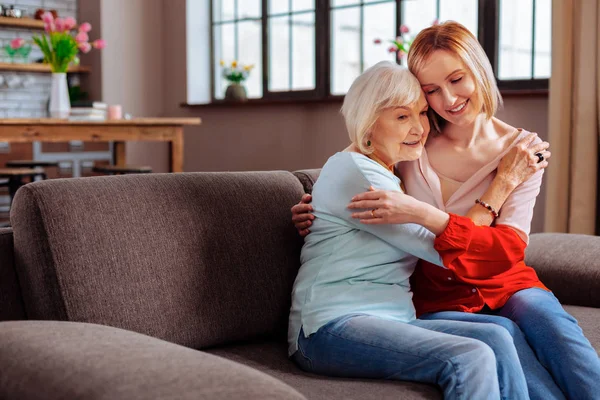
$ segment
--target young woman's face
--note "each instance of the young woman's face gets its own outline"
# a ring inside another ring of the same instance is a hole
[[[425,94],[430,107],[441,117],[450,123],[461,126],[470,125],[482,111],[482,104],[473,75],[458,56],[443,50],[437,50],[427,59],[425,65],[416,75]]]
[[[371,132],[369,139],[374,147],[375,151],[375,155],[388,165],[396,163],[400,161],[408,161],[418,159],[421,155],[426,140],[430,129],[427,113],[428,105],[422,92],[419,98],[416,102],[409,105],[401,107],[394,107],[383,110],[379,116]]]

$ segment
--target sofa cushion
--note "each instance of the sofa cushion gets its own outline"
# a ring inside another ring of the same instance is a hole
[[[11,228],[0,228],[0,321],[11,320],[20,320],[25,319],[25,314],[21,292],[14,267],[13,246],[13,233]]]
[[[529,244],[526,251],[526,263],[535,269],[540,279],[548,288],[552,290],[561,303],[566,304],[593,307],[600,307],[600,249],[600,237],[588,235],[556,233],[540,233],[531,235]]]
[[[564,306],[566,311],[576,318],[585,335],[589,340],[596,351],[600,354],[600,309],[588,307],[572,306]]]
[[[266,334],[284,334],[287,326],[291,288],[299,266],[299,256],[302,243],[290,220],[290,209],[303,194],[302,186],[290,172],[207,173],[151,174],[74,179],[50,180],[26,185],[17,192],[11,212],[11,220],[14,228],[15,262],[22,288],[26,311],[30,319],[65,320],[103,324],[131,330],[194,348]]]
[[[98,399],[124,400],[149,399],[245,399],[282,399],[304,399],[297,391],[268,375],[222,358],[128,331],[99,325],[49,321],[0,322],[0,363],[2,370],[0,377],[0,398],[28,400],[79,399],[91,400]]]
[[[349,379],[328,377],[304,372],[287,358],[287,347],[286,343],[268,342],[257,342],[249,344],[231,345],[207,350],[207,352],[250,366],[268,374],[292,386],[308,399],[320,400],[325,399],[329,400],[404,399],[408,400],[419,399],[442,399],[442,393],[435,386],[411,382],[389,381],[369,379]]]
[[[206,350],[211,353],[252,367],[262,371],[292,386],[309,399],[345,399],[382,399],[386,398],[409,399],[442,399],[442,393],[435,386],[410,382],[404,382],[362,379],[344,379],[321,376],[304,372],[287,358],[287,347],[284,343],[268,342],[256,342],[249,344],[232,345]],[[600,309],[575,306],[565,306],[565,309],[577,319],[585,334],[595,349],[600,353]]]

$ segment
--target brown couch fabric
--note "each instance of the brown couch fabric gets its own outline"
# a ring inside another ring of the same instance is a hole
[[[42,321],[21,321],[0,323],[0,364],[2,368],[0,375],[0,398],[25,400],[92,399],[128,400],[145,399],[201,399],[296,400],[305,399],[297,391],[266,374],[231,361],[208,354],[128,331],[104,326],[66,322]]]
[[[564,304],[593,307],[600,308],[600,239],[595,236],[572,234],[544,233],[532,235],[526,253],[526,263],[534,268],[542,282],[553,291],[557,298]]]
[[[298,179],[302,184],[306,193],[310,194],[312,193],[312,189],[320,173],[321,169],[309,169],[305,170],[301,170],[295,171],[293,173]]]
[[[259,173],[196,173],[137,175],[44,181],[24,186],[16,195],[11,213],[14,236],[16,264],[22,286],[26,310],[30,319],[66,320],[104,324],[138,332],[194,348],[198,348],[260,335],[278,333],[282,338],[287,326],[291,288],[299,266],[299,254],[302,242],[290,221],[290,209],[303,194],[302,186],[292,174],[287,172]]]
[[[11,228],[0,228],[0,321],[13,320],[21,320],[26,318],[21,292],[14,267],[13,246],[13,233]]]

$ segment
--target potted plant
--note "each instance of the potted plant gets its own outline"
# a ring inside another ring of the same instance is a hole
[[[388,40],[388,42],[392,44],[388,48],[388,53],[397,53],[397,58],[401,64],[404,64],[407,55],[414,38],[410,33],[410,28],[406,25],[402,24],[399,29],[399,36],[396,37],[395,40]],[[374,39],[374,43],[378,45],[382,43],[382,40],[378,38]],[[438,25],[439,21],[437,19],[432,22],[432,25]]]
[[[54,17],[49,11],[42,15],[45,29],[45,34],[33,37],[33,41],[41,50],[44,56],[44,63],[49,64],[52,72],[52,85],[49,110],[52,118],[68,118],[70,111],[70,104],[66,74],[68,67],[72,64],[79,65],[78,52],[88,53],[92,48],[101,49],[105,47],[105,43],[102,38],[90,43],[88,33],[93,28],[87,22],[80,25],[77,33],[72,32],[77,24],[74,18],[68,17],[63,19]]]
[[[254,67],[254,65],[243,65],[234,60],[228,67],[222,59],[220,64],[223,68],[222,75],[229,83],[225,93],[225,99],[231,101],[247,101],[247,94],[246,89],[242,84],[249,76],[250,72]]]
[[[24,39],[20,38],[15,38],[10,41],[10,43],[5,46],[4,49],[7,55],[9,56],[11,63],[15,63],[15,56],[18,55],[23,58],[23,62],[27,62],[28,57],[30,52],[31,52],[32,46],[25,41]]]

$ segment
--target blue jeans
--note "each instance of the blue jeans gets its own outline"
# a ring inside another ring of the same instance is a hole
[[[580,400],[597,399],[600,385],[600,360],[596,352],[584,335],[576,320],[566,312],[552,293],[537,287],[516,292],[501,309],[490,311],[495,315],[475,314],[459,312],[441,312],[423,315],[421,319],[432,320],[453,320],[473,322],[490,322],[504,326],[512,332],[529,387],[531,399],[548,399],[567,398]],[[531,354],[522,342],[520,332],[507,327],[505,318],[497,319],[499,315],[516,322],[537,359],[532,361]],[[564,394],[559,394],[548,381],[547,374],[539,367],[535,361],[549,371],[555,382]]]
[[[329,322],[307,338],[301,330],[298,340],[299,349],[293,356],[294,361],[304,370],[324,375],[345,377],[389,379],[414,381],[440,385],[446,399],[528,399],[527,384],[510,333],[505,329],[496,325],[453,321],[429,321],[417,320],[410,323],[398,322],[364,314],[349,314]]]

